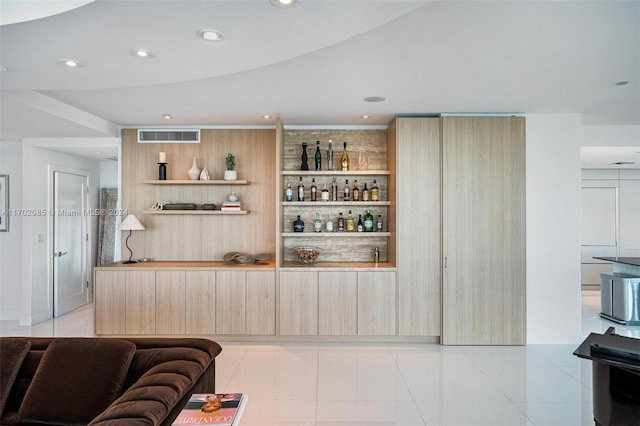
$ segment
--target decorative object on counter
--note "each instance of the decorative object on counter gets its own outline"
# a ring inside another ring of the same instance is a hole
[[[300,246],[295,249],[296,256],[301,263],[306,264],[313,264],[318,257],[320,253],[320,249],[316,247],[308,246]]]
[[[208,171],[206,165],[205,165],[200,174],[200,180],[206,181],[210,180],[210,176]]]
[[[229,153],[226,157],[225,161],[226,163],[226,169],[224,173],[224,180],[237,180],[237,171],[235,171],[235,157],[233,154]]]
[[[195,203],[167,203],[162,206],[162,210],[195,210],[197,206]]]
[[[131,249],[128,244],[129,239],[132,235],[132,231],[145,230],[145,228],[137,218],[134,214],[130,214],[121,222],[120,226],[120,230],[123,231],[129,230],[129,234],[126,239],[125,244],[130,253],[129,260],[122,263],[127,264],[137,263],[138,261],[132,260],[133,254]]]
[[[301,165],[300,170],[309,170],[308,163],[308,157],[306,149],[307,149],[307,144],[303,142],[302,147],[303,150],[301,160],[302,161]]]
[[[380,261],[380,251],[378,247],[375,247],[374,250],[374,254],[373,252],[374,258],[374,263],[378,264]]]
[[[159,167],[159,175],[158,179],[161,180],[166,180],[166,163],[167,165],[166,157],[166,153],[164,152],[160,152],[159,155],[159,159],[158,163]]]
[[[329,140],[329,145],[327,153],[327,170],[333,170],[333,157],[332,140]]]
[[[156,201],[150,208],[150,210],[162,210],[164,205],[171,203],[167,201]]]
[[[200,176],[200,170],[197,164],[197,159],[194,155],[192,163],[192,166],[187,172],[191,180],[198,180]]]
[[[238,201],[239,198],[238,198],[237,194],[233,191],[229,194],[228,199],[229,201],[234,202]]]
[[[254,264],[262,260],[267,260],[271,257],[268,253],[263,253],[254,255],[238,252],[230,252],[223,255],[223,260],[240,264]]]
[[[202,209],[205,210],[215,210],[215,204],[209,203],[207,204],[202,204]]]
[[[320,149],[320,140],[316,141],[315,161],[315,170],[317,171],[321,171],[321,159],[322,157]]]
[[[304,232],[304,222],[301,218],[300,215],[297,215],[297,219],[293,222],[293,228],[294,232]]]

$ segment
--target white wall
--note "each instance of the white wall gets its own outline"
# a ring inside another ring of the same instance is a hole
[[[51,217],[46,216],[29,216],[23,218],[22,247],[22,280],[23,284],[22,301],[22,312],[19,319],[21,325],[31,325],[52,317],[52,286],[51,281],[52,243]],[[21,165],[23,184],[23,202],[21,207],[35,211],[48,210],[53,207],[50,193],[53,186],[48,172],[51,165],[87,171],[90,176],[90,209],[97,209],[99,205],[99,181],[100,171],[99,162],[82,157],[44,149],[40,146],[50,146],[55,147],[56,143],[39,140],[24,140]],[[94,265],[97,251],[95,242],[98,220],[97,216],[91,216],[92,237],[90,241],[92,266]]]
[[[640,147],[640,126],[583,126],[582,146],[587,147],[598,147],[602,146],[619,147]]]
[[[109,160],[105,161],[100,161],[100,188],[118,188],[118,162]]]
[[[20,266],[22,262],[22,218],[18,216],[12,216],[9,223],[10,227],[9,232],[0,232],[0,320],[18,320],[22,310],[22,270]],[[0,174],[8,174],[10,179],[10,194],[9,207],[13,209],[22,205],[22,169],[21,165],[22,151],[22,142],[10,142],[0,141]]]
[[[526,178],[527,226],[527,342],[531,344],[576,343],[582,340],[581,327],[580,258],[580,184],[581,174],[580,151],[582,136],[581,116],[577,114],[527,114],[526,132],[527,146]]]

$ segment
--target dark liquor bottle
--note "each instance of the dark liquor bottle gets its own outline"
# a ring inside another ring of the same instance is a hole
[[[306,149],[307,149],[307,145],[308,144],[304,143],[302,145],[303,150],[301,160],[301,165],[300,170],[309,170],[308,162],[308,157]]]
[[[341,158],[341,170],[344,171],[348,171],[350,167],[350,162],[346,147],[347,143],[345,142],[344,141],[343,148],[344,146],[343,151]]]
[[[367,184],[365,181],[364,188],[362,191],[362,201],[369,201],[369,189],[367,188]]]
[[[352,201],[359,201],[360,197],[359,196],[360,194],[357,179],[355,179],[351,197],[352,199]]]
[[[344,217],[342,212],[339,213],[337,224],[338,230],[340,232],[346,231],[345,230],[345,222]]]
[[[329,201],[329,191],[328,191],[326,182],[323,183],[323,188],[321,192],[321,200],[324,201]]]
[[[381,214],[378,214],[378,216],[376,226],[376,231],[378,232],[382,232],[383,230],[383,222]]]
[[[317,188],[315,182],[315,178],[312,178],[312,185],[310,189],[310,200],[312,201],[316,201],[317,199]]]
[[[302,177],[299,178],[298,193],[298,201],[304,201],[304,194],[305,196],[304,185],[302,179]]]
[[[315,169],[316,171],[320,171],[321,169],[321,161],[322,155],[320,149],[320,145],[319,147],[320,142],[318,141],[316,141],[315,161]]]
[[[285,194],[285,200],[288,201],[292,201],[293,199],[293,192],[290,181],[288,179],[287,184],[287,188]]]
[[[374,179],[372,188],[371,189],[371,193],[370,195],[371,201],[379,201],[379,188],[375,179]]]
[[[331,191],[331,201],[338,201],[338,185],[335,177],[333,180]]]
[[[346,181],[345,179],[345,185],[343,193],[343,201],[349,201],[351,200],[350,195],[350,190],[348,182],[348,178]]]
[[[357,232],[362,232],[364,231],[364,227],[363,223],[362,216],[360,213],[359,216],[357,226]]]
[[[304,232],[304,221],[302,220],[301,219],[300,215],[297,215],[297,219],[293,222],[293,226],[294,232]]]
[[[346,230],[347,232],[351,232],[355,231],[355,222],[350,209],[349,212],[348,216],[346,220]]]
[[[374,228],[374,225],[373,220],[374,220],[373,216],[370,212],[368,209],[364,217],[364,231],[367,232],[373,232]]]

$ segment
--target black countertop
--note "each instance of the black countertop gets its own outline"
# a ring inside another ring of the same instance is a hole
[[[640,257],[594,257],[594,259],[604,260],[607,261],[630,265],[635,266],[640,266]]]

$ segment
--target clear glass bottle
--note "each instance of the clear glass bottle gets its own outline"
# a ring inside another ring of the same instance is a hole
[[[346,147],[348,143],[344,142],[343,145],[343,151],[341,157],[341,170],[344,171],[348,171],[350,168],[350,162]]]
[[[329,140],[328,147],[329,147],[327,153],[327,170],[333,170],[333,157],[332,140]]]
[[[370,195],[371,201],[379,201],[379,188],[375,179],[374,178],[373,184]]]
[[[333,232],[334,225],[333,222],[332,217],[333,216],[329,215],[326,223],[325,226],[327,232]]]
[[[359,198],[360,194],[357,179],[354,180],[354,185],[351,196],[353,202],[354,201],[359,201],[360,197]]]
[[[322,155],[320,149],[320,141],[316,141],[315,161],[315,169],[316,171],[320,171],[321,169],[321,163]]]
[[[374,218],[372,214],[371,214],[369,210],[367,210],[365,215],[364,218],[364,231],[367,232],[373,232],[374,228],[374,222],[373,224]]]
[[[355,221],[351,211],[350,209],[347,217],[346,220],[346,231],[349,232],[354,232],[355,230]]]
[[[325,183],[324,181],[323,186],[321,193],[321,200],[324,201],[329,201],[329,190],[328,192],[326,181]]]
[[[302,177],[299,178],[298,193],[298,201],[304,201],[304,196],[305,194],[304,189],[304,185],[302,179]]]
[[[285,193],[285,201],[289,201],[289,202],[293,200],[293,192],[290,181],[289,179],[287,182],[287,187]]]
[[[351,200],[350,195],[350,190],[349,186],[348,179],[345,180],[345,185],[343,193],[343,201],[349,201]]]
[[[339,232],[341,232],[345,231],[345,222],[344,217],[342,212],[340,212],[338,217],[337,226]]]
[[[320,218],[319,213],[316,213],[316,217],[314,223],[314,231],[317,232],[321,232],[322,228],[322,223]]]
[[[378,232],[382,232],[383,230],[383,220],[381,214],[378,214],[378,216],[376,224],[376,231]]]
[[[310,201],[316,201],[317,199],[317,188],[315,182],[315,178],[312,178],[312,184],[310,190]]]
[[[332,186],[331,191],[331,201],[337,202],[338,200],[338,186],[336,178],[333,178]]]

